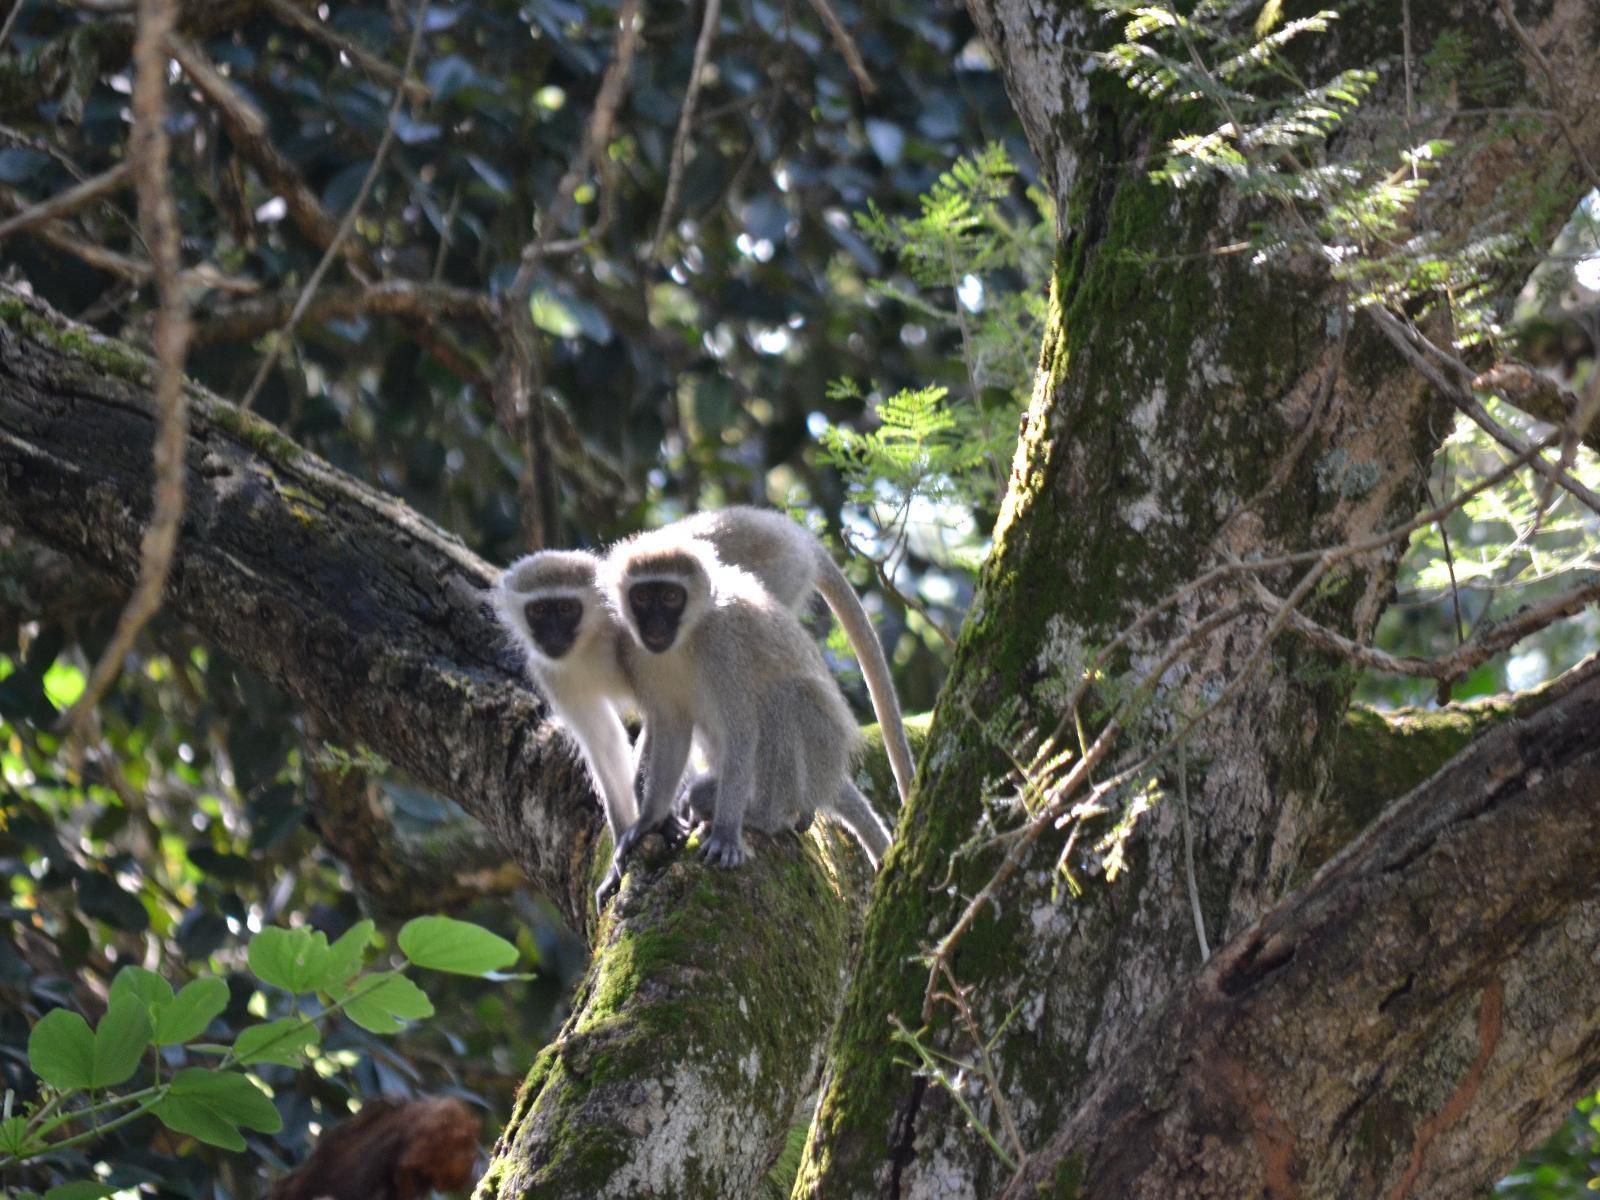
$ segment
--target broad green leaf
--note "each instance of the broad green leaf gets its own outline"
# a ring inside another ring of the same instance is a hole
[[[109,993],[110,997],[129,996],[140,1000],[153,1017],[156,1006],[172,1001],[174,993],[171,985],[161,976],[155,972],[136,966],[125,966],[119,970],[114,979]]]
[[[157,1045],[182,1044],[200,1035],[213,1019],[226,1007],[229,996],[227,985],[220,977],[209,976],[191,980],[171,1001],[159,1007],[155,1013],[155,1027],[152,1039]]]
[[[116,1187],[95,1181],[77,1181],[50,1188],[45,1194],[43,1200],[99,1200],[112,1195],[118,1190]]]
[[[364,919],[354,925],[331,945],[327,970],[333,981],[330,986],[345,983],[359,971],[364,953],[371,942],[375,926],[371,919]]]
[[[169,1128],[226,1149],[241,1150],[246,1145],[238,1131],[241,1126],[265,1133],[274,1133],[282,1127],[281,1117],[272,1102],[244,1074],[191,1067],[179,1072],[173,1079],[167,1095],[151,1109]]]
[[[245,1065],[261,1062],[270,1062],[288,1066],[300,1066],[304,1060],[307,1048],[318,1040],[318,1031],[315,1025],[306,1023],[297,1018],[285,1018],[246,1028],[236,1038],[233,1049],[240,1062]]]
[[[518,957],[518,951],[510,942],[476,925],[441,916],[426,916],[413,919],[402,928],[398,936],[399,947],[414,964],[430,969],[466,975],[481,975],[512,965]]]
[[[149,1014],[142,1000],[126,989],[121,995],[110,994],[107,1011],[95,1030],[91,1086],[98,1088],[110,1087],[125,1082],[136,1070],[143,1052],[150,1043],[152,1026]]]
[[[325,935],[312,930],[269,927],[254,935],[249,944],[248,959],[251,970],[262,980],[294,993],[326,990],[340,981],[332,977],[330,949]]]
[[[405,1021],[433,1016],[433,1006],[424,992],[408,979],[396,974],[362,977],[350,988],[344,989],[344,995],[351,996],[343,1009],[355,1023],[371,1032],[381,1034],[393,1033],[403,1028]]]
[[[61,1091],[91,1087],[94,1073],[95,1038],[86,1021],[78,1014],[65,1009],[55,1009],[46,1015],[31,1031],[28,1044],[29,1065],[35,1074],[51,1086]]]

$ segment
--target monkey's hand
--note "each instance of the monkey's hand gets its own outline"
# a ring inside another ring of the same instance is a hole
[[[701,847],[701,857],[707,864],[723,868],[734,868],[742,865],[747,857],[738,834],[720,833],[713,829]]]

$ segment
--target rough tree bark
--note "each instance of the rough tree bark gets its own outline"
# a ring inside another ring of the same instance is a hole
[[[1177,132],[1172,107],[1139,98],[1090,54],[1121,35],[1087,0],[969,0],[1057,201],[1058,260],[1041,364],[993,553],[930,730],[930,750],[870,912],[797,1194],[824,1198],[993,1196],[1011,1176],[950,1096],[895,1061],[885,1019],[922,1027],[926,973],[906,967],[943,935],[995,870],[1002,850],[958,854],[985,816],[1011,823],[984,803],[1011,776],[1018,730],[1050,731],[1089,658],[1149,605],[1229,554],[1244,559],[1337,544],[1394,527],[1419,509],[1427,464],[1452,415],[1347,300],[1311,255],[1263,267],[1216,249],[1245,240],[1259,211],[1209,186],[1174,190],[1146,178],[1165,138]],[[1012,1156],[1041,1153],[1065,1129],[1091,1149],[1119,1132],[1141,1101],[1193,1135],[1139,1148],[1162,1160],[1149,1179],[1094,1194],[1164,1196],[1201,1169],[1197,1150],[1215,1130],[1250,1130],[1266,1191],[1221,1187],[1214,1195],[1457,1195],[1464,1178],[1480,1187],[1563,1113],[1573,1083],[1599,1074],[1595,973],[1564,975],[1556,993],[1494,984],[1497,949],[1477,943],[1475,969],[1457,974],[1452,1011],[1468,1023],[1493,988],[1500,1020],[1527,1031],[1526,1053],[1565,1020],[1583,1030],[1574,1059],[1519,1096],[1515,1138],[1472,1141],[1442,1131],[1478,1129],[1497,1099],[1487,1086],[1435,1104],[1474,1056],[1429,1058],[1428,1014],[1403,1004],[1385,1020],[1418,1024],[1365,1048],[1394,1056],[1359,1113],[1379,1131],[1359,1144],[1294,1137],[1293,1120],[1336,1094],[1307,1053],[1275,1060],[1279,1086],[1203,1114],[1193,1093],[1153,1100],[1141,1083],[1170,1064],[1137,1061],[1153,1026],[1192,1030],[1207,993],[1185,890],[1178,804],[1166,798],[1141,818],[1117,882],[1096,879],[1093,847],[1119,813],[1078,829],[1070,863],[1086,890],[1069,898],[1051,869],[1068,835],[1043,838],[1025,867],[958,945],[951,963],[972,1017],[938,1003],[922,1036],[934,1051],[971,1062],[989,1039],[994,1089],[975,1070],[962,1074],[963,1099]],[[1587,188],[1577,156],[1600,156],[1600,112],[1574,100],[1600,85],[1594,2],[1516,3],[1515,13],[1553,62],[1563,95],[1547,98],[1543,74],[1513,58],[1515,41],[1493,6],[1409,5],[1410,79],[1403,58],[1403,5],[1360,5],[1295,51],[1302,78],[1321,82],[1343,67],[1375,66],[1380,79],[1358,122],[1329,147],[1330,159],[1359,160],[1386,131],[1456,139],[1460,153],[1443,161],[1418,224],[1449,237],[1475,227],[1519,232],[1537,252]],[[1282,639],[1234,699],[1191,740],[1186,758],[1200,902],[1213,946],[1239,936],[1305,877],[1309,843],[1329,829],[1326,786],[1352,684],[1338,664]],[[1162,683],[1124,748],[1151,749],[1241,672],[1266,623],[1256,617],[1224,624]],[[1562,107],[1575,141],[1564,140],[1554,120],[1510,135],[1493,129],[1465,86],[1452,91],[1421,65],[1447,35],[1465,62],[1506,64],[1503,104]],[[1398,546],[1349,561],[1308,606],[1314,618],[1358,640],[1368,639],[1392,589]],[[1108,669],[1129,681],[1156,663],[1168,638],[1244,594],[1223,586],[1198,593],[1144,630]],[[1538,904],[1562,895],[1553,912],[1530,906],[1528,936],[1566,912],[1579,926],[1570,954],[1592,955],[1573,895],[1535,880]],[[1308,974],[1261,1004],[1291,1029],[1327,982]],[[1359,1158],[1342,1178],[1376,1185],[1341,1193],[1329,1157]],[[1533,973],[1539,938],[1507,952]],[[1159,767],[1167,798],[1182,791],[1171,759]],[[1360,1024],[1368,996],[1348,995],[1344,1018]],[[1276,1109],[1285,1088],[1308,1094],[1302,1109]],[[1075,1171],[1052,1177],[1058,1195],[1076,1195]],[[1425,941],[1442,934],[1419,916],[1412,935]]]

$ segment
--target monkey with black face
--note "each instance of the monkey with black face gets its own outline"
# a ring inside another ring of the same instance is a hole
[[[888,831],[848,778],[849,764],[861,741],[858,729],[815,644],[790,611],[751,574],[720,561],[709,544],[672,527],[637,536],[613,550],[603,565],[604,593],[618,623],[630,636],[622,656],[645,719],[641,819],[619,840],[612,875],[640,837],[669,819],[693,739],[698,736],[707,750],[715,782],[697,785],[698,805],[712,809],[711,829],[701,853],[709,862],[731,868],[746,858],[740,834],[745,826],[769,833],[795,827],[819,808],[835,813],[856,835],[876,864],[889,843]]]
[[[633,688],[620,659],[623,632],[602,597],[597,580],[601,559],[585,551],[540,551],[517,560],[504,571],[492,595],[498,618],[517,640],[530,674],[550,701],[554,713],[575,738],[600,795],[614,844],[638,819],[633,785],[634,769],[620,712],[633,706]]]

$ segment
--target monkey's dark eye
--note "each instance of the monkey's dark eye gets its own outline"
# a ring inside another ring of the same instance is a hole
[[[684,607],[686,600],[686,590],[679,585],[662,585],[660,592],[660,602],[663,608],[669,611],[679,611]]]
[[[568,597],[557,600],[557,612],[560,617],[567,619],[577,619],[581,614],[581,603],[575,598]]]
[[[549,615],[550,607],[550,602],[546,600],[539,600],[528,603],[525,607],[525,615],[530,621],[543,620]]]

